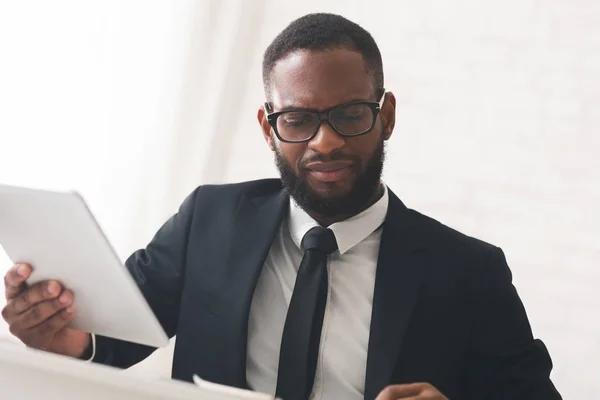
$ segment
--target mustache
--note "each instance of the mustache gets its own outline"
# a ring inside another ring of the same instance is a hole
[[[321,153],[315,153],[301,159],[298,163],[298,168],[305,168],[307,164],[317,162],[325,162],[348,161],[354,164],[359,164],[360,158],[355,156],[347,155],[340,151],[336,151],[326,155]]]

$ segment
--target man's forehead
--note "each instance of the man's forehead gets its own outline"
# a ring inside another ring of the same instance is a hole
[[[372,90],[368,89],[367,90],[353,91],[328,92],[320,91],[299,91],[295,92],[291,91],[286,91],[282,93],[276,90],[271,90],[271,105],[275,110],[279,110],[293,108],[307,108],[319,110],[325,110],[340,104],[349,103],[355,101],[372,101]]]
[[[300,51],[292,53],[278,62],[273,69],[270,81],[270,97],[273,107],[277,109],[295,107],[301,107],[323,109],[339,104],[356,100],[370,100],[373,95],[373,80],[360,54],[353,51],[338,49],[340,50],[314,51]]]

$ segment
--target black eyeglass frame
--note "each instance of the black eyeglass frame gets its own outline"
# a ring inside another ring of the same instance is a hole
[[[321,111],[305,108],[295,108],[269,113],[272,109],[271,104],[267,102],[263,105],[267,114],[267,120],[279,140],[285,143],[302,143],[310,141],[315,137],[324,121],[326,121],[333,130],[342,137],[357,137],[368,133],[372,131],[377,121],[377,118],[385,101],[386,92],[384,88],[381,98],[379,102],[365,101],[359,101],[342,104],[337,105],[328,109]],[[340,132],[330,120],[330,114],[335,110],[344,107],[352,106],[353,105],[368,105],[373,115],[373,120],[371,126],[367,129],[361,132],[354,134],[347,134]],[[279,133],[277,127],[277,119],[282,115],[291,112],[309,112],[317,115],[318,119],[315,130],[312,134],[305,139],[297,140],[290,140],[282,138]]]

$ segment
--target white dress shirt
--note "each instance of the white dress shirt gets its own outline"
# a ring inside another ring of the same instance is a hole
[[[365,386],[366,364],[373,295],[382,224],[386,216],[388,205],[387,189],[384,184],[384,195],[368,209],[349,219],[330,226],[336,238],[339,249],[328,258],[328,293],[321,338],[317,369],[311,399],[337,400],[363,399]],[[274,395],[276,387],[280,347],[284,324],[302,254],[300,244],[304,234],[319,224],[291,200],[288,217],[283,222],[268,255],[254,294],[249,317],[246,376],[249,386],[257,391]]]

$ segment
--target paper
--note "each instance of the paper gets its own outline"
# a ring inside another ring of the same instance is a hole
[[[194,383],[200,388],[205,389],[205,390],[227,396],[230,395],[232,400],[234,399],[245,400],[275,400],[276,398],[270,395],[266,394],[238,388],[222,385],[204,380],[198,376],[194,374],[193,379]]]

